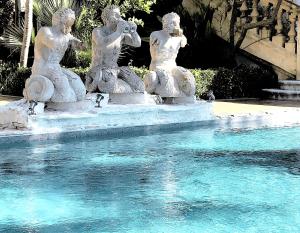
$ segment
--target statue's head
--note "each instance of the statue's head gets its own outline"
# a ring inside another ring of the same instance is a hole
[[[74,24],[75,18],[75,12],[72,10],[68,8],[61,8],[54,13],[52,17],[52,25],[57,27],[65,34],[66,34],[70,33],[72,29],[72,25]]]
[[[107,25],[111,25],[116,26],[121,19],[120,8],[118,6],[114,5],[107,5],[102,11],[101,17],[104,24]]]
[[[163,28],[164,31],[173,36],[174,35],[178,35],[183,32],[182,31],[180,28],[180,19],[179,15],[173,12],[171,13],[169,13],[163,16],[162,20]]]

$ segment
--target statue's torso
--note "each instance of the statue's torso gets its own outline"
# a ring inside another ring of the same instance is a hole
[[[110,36],[113,32],[109,31],[104,27],[95,30],[96,37],[96,41],[100,36],[104,37],[103,42],[104,43],[100,43],[96,44],[94,40],[92,46],[93,53],[92,56],[92,67],[110,68],[114,68],[119,67],[117,63],[121,52],[122,44],[122,40],[121,36],[113,41],[114,42],[110,43],[109,42],[106,37]]]
[[[61,34],[63,33],[60,34],[53,32],[51,27],[50,27],[48,28],[47,29],[47,33],[45,33],[45,30],[40,30],[36,38],[34,51],[35,55],[34,64],[34,69],[38,69],[38,67],[44,68],[50,66],[59,66],[59,64],[63,57],[69,45],[69,35]],[[53,39],[52,43],[52,46],[49,46],[46,39],[43,39],[48,36]]]
[[[171,67],[176,66],[176,59],[180,48],[181,38],[179,37],[174,37],[168,36],[162,31],[155,31],[152,36],[157,39],[157,41],[158,45],[151,45],[150,48],[151,56],[152,60],[151,62],[150,69],[154,69],[164,67]]]

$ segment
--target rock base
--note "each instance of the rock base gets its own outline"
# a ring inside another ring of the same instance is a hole
[[[30,112],[29,107],[29,103],[27,100],[23,99],[21,100],[12,102],[0,108],[0,129],[18,129],[27,128],[29,125],[29,114]],[[39,114],[44,113],[44,103],[42,103],[38,102],[34,109],[34,114]]]
[[[126,105],[127,104],[154,104],[152,105],[158,104],[160,103],[160,99],[159,96],[155,95],[150,95],[146,93],[130,93],[124,94],[114,93],[109,95],[109,103],[112,104]]]

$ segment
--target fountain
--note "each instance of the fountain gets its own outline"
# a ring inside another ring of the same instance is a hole
[[[160,48],[151,48],[153,59],[151,64],[152,76],[156,78],[154,88],[157,92],[152,96],[146,93],[143,81],[128,67],[118,67],[117,62],[122,44],[128,44],[134,46],[140,46],[140,38],[136,31],[136,24],[121,19],[118,6],[108,6],[103,11],[102,16],[105,26],[94,29],[92,37],[93,43],[93,58],[90,70],[87,75],[85,86],[78,76],[69,70],[62,68],[59,64],[69,44],[79,49],[83,48],[83,43],[70,34],[71,28],[75,18],[74,12],[69,9],[60,9],[53,15],[53,27],[42,27],[38,33],[35,44],[35,58],[31,76],[26,82],[24,93],[24,99],[13,102],[0,108],[0,127],[7,130],[0,131],[0,139],[31,140],[45,138],[56,138],[65,135],[90,135],[117,132],[125,133],[131,130],[150,127],[181,127],[190,123],[211,121],[214,117],[212,111],[212,104],[202,101],[194,101],[195,84],[194,78],[189,71],[181,67],[176,66],[175,61],[179,48],[186,44],[186,40],[179,28],[179,18],[173,13],[164,16],[164,31],[152,33],[151,40],[160,44]],[[163,82],[163,80],[173,80],[174,86],[158,86],[158,82]],[[166,62],[157,54],[162,51],[170,50],[165,54]],[[166,29],[173,21],[177,23],[175,28]],[[168,37],[172,43],[168,46],[164,40]],[[164,102],[177,104],[160,104]],[[8,129],[23,129],[12,131]],[[163,90],[163,87],[171,88]],[[183,104],[179,104],[180,100]]]

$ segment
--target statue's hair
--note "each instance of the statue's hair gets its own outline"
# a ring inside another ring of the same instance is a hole
[[[69,18],[73,18],[75,21],[75,12],[72,10],[68,8],[62,8],[58,10],[53,14],[52,19],[52,25],[54,26],[58,25],[62,23],[64,24],[67,20]]]
[[[120,9],[119,6],[115,5],[109,5],[107,6],[103,9],[101,14],[101,18],[104,24],[108,23],[107,22],[108,17],[112,10],[116,9]]]
[[[168,23],[170,19],[175,18],[176,18],[176,20],[180,21],[180,17],[177,13],[173,12],[166,14],[162,17],[162,21],[163,27]]]

